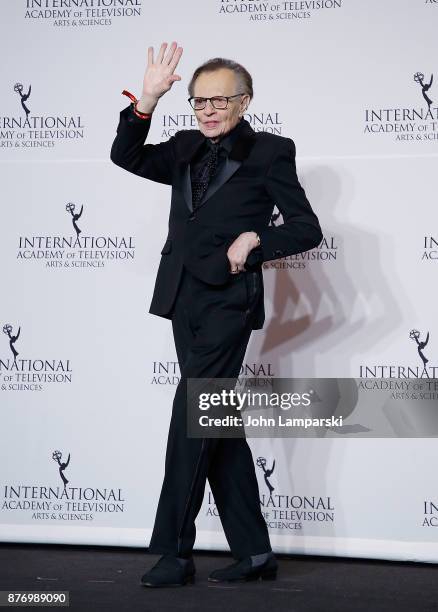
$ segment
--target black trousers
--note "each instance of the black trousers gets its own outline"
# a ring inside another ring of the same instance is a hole
[[[267,526],[260,509],[259,490],[251,451],[245,438],[187,438],[187,378],[238,378],[251,333],[251,319],[261,288],[256,272],[243,272],[232,276],[227,284],[219,287],[202,283],[185,268],[172,314],[172,324],[181,377],[174,398],[165,459],[165,474],[148,552],[156,554],[171,554],[181,557],[190,557],[195,541],[196,533],[195,520],[202,504],[207,477],[209,482],[224,531],[233,557],[239,559],[271,550]]]

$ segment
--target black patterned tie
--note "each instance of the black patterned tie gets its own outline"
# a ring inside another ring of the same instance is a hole
[[[204,164],[192,181],[192,201],[194,210],[198,206],[204,194],[208,187],[210,181],[217,169],[219,144],[208,141],[209,150],[209,154]]]

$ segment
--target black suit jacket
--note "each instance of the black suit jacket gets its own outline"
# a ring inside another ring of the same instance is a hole
[[[194,214],[192,204],[190,162],[195,156],[205,138],[199,130],[180,130],[166,142],[155,144],[144,144],[152,121],[137,118],[130,105],[122,110],[110,156],[115,164],[141,177],[172,186],[167,238],[161,252],[161,259],[149,312],[166,318],[170,318],[184,264],[194,276],[211,285],[225,284],[231,277],[229,261],[226,254],[230,245],[241,232],[254,231],[260,235],[261,246],[249,254],[245,268],[259,272],[262,289],[252,329],[262,329],[265,318],[263,292],[262,262],[306,251],[317,246],[323,238],[318,220],[309,203],[297,177],[295,163],[295,145],[291,139],[264,132],[255,132],[247,121],[242,119],[243,125],[224,166],[213,178]],[[282,214],[284,223],[278,226],[268,226],[275,204]]]

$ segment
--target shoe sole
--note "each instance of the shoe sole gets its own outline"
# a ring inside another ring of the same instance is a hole
[[[208,577],[208,581],[217,583],[226,582],[246,582],[262,580],[276,580],[277,576],[277,571],[272,572],[267,572],[263,574],[256,574],[240,578],[232,579],[220,579],[212,578]]]
[[[143,586],[151,588],[173,587],[180,587],[184,586],[188,584],[194,584],[195,580],[195,576],[190,576],[182,583],[170,583],[156,584],[144,582],[140,582],[140,585]]]

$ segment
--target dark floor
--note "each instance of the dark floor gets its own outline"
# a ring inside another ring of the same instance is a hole
[[[211,612],[251,611],[326,612],[386,611],[409,612],[438,611],[438,580],[437,565],[307,556],[279,556],[279,573],[276,581],[263,581],[249,583],[220,585],[207,582],[209,572],[234,561],[228,554],[195,552],[196,584],[178,588],[152,589],[140,586],[140,576],[160,557],[146,554],[144,549],[104,547],[44,545],[0,544],[0,590],[62,590],[70,592],[70,610],[79,611],[104,610],[108,612],[174,612],[180,610]]]

